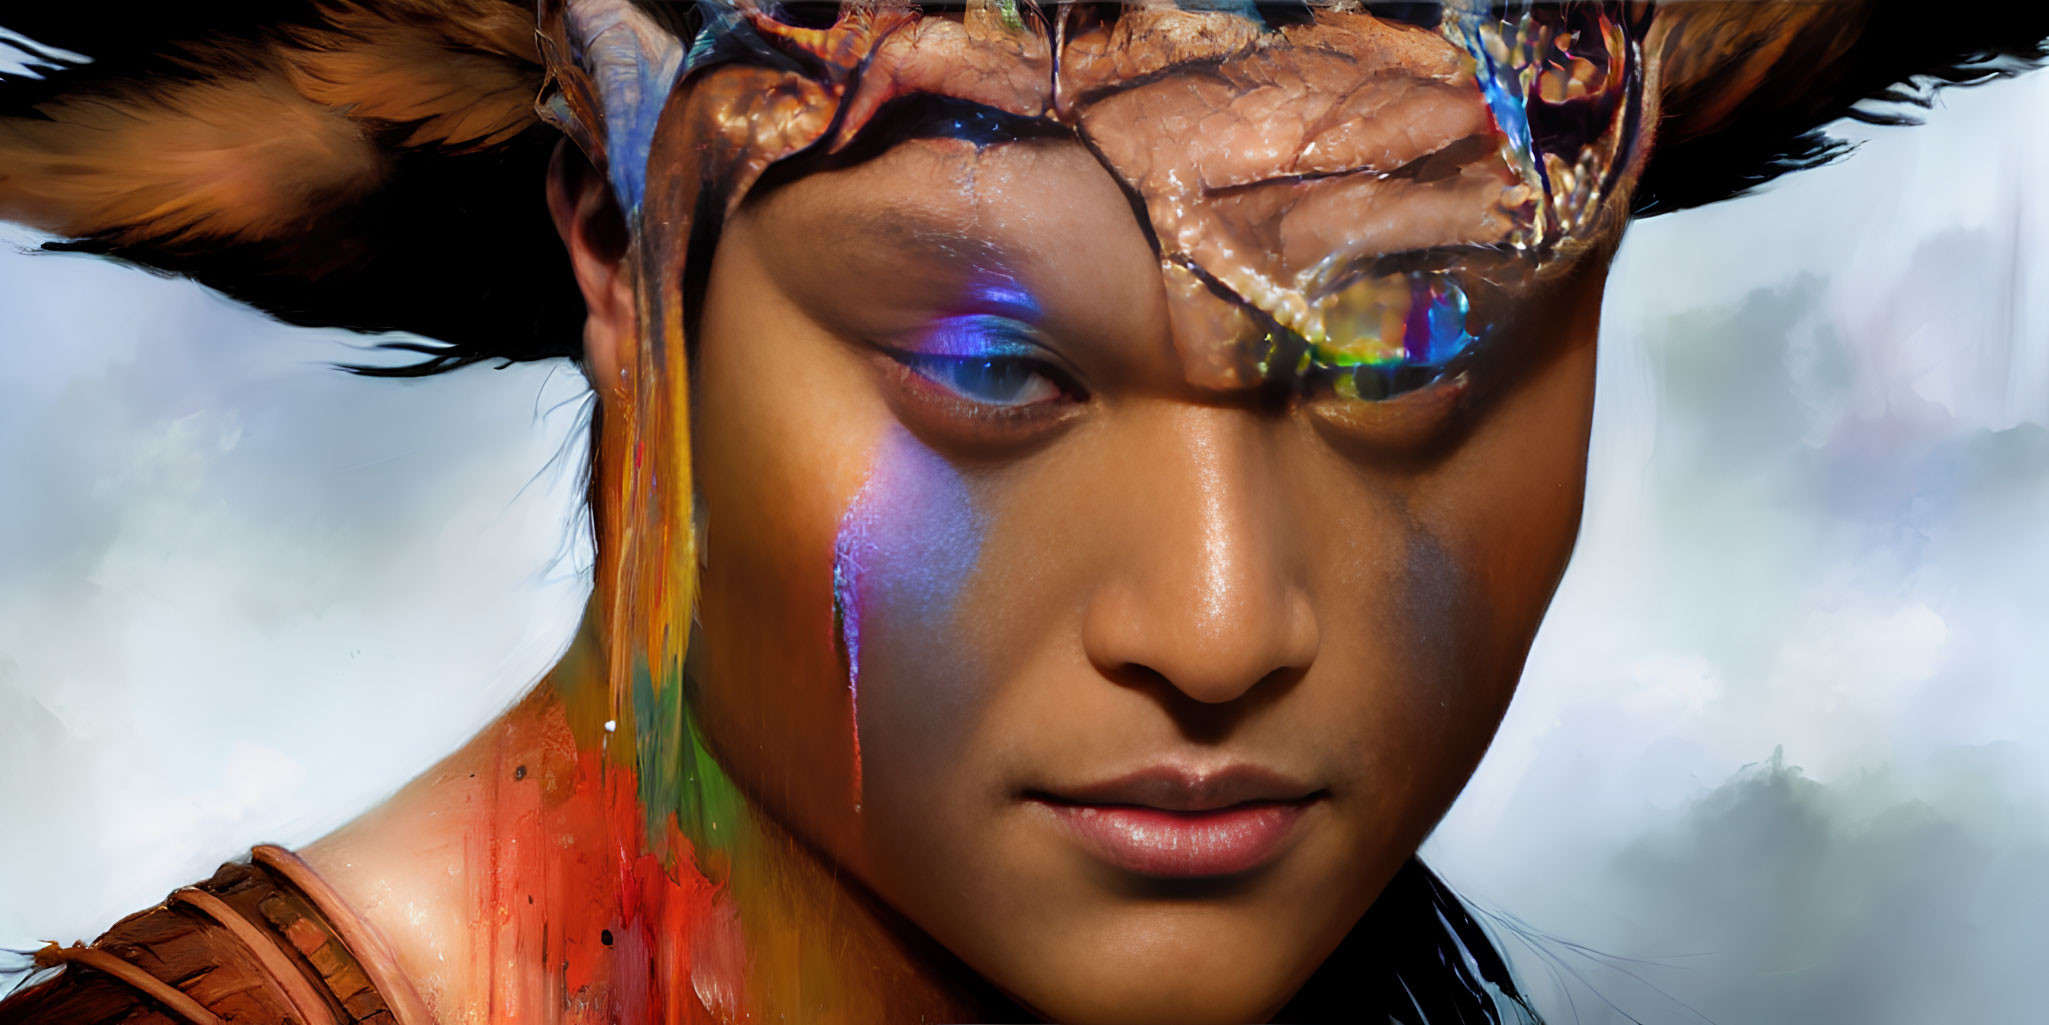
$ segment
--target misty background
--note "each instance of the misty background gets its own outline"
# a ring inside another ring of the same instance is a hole
[[[2049,936],[2049,233],[2049,208],[2035,193],[2049,159],[2049,74],[1947,93],[1922,128],[1845,128],[1860,152],[1744,200],[1634,225],[1608,287],[1586,517],[1579,546],[1493,750],[1423,853],[1492,920],[1542,1010],[1554,1021],[1919,1023],[2039,1018],[2036,979]],[[482,366],[419,382],[355,379],[332,364],[384,360],[362,335],[286,328],[190,284],[83,257],[29,254],[35,234],[0,230],[0,948],[84,939],[261,841],[301,844],[346,821],[462,742],[525,690],[566,646],[588,587],[589,552],[571,529],[587,393],[570,365]]]

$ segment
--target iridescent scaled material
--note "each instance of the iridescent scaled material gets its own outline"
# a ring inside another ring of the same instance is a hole
[[[1532,4],[1511,16],[1479,3],[1447,19],[1447,30],[1465,46],[1501,135],[1503,159],[1531,190],[1532,208],[1524,214],[1527,234],[1517,244],[1537,247],[1588,230],[1621,167],[1625,144],[1630,141],[1641,90],[1635,45],[1618,13],[1592,5]]]

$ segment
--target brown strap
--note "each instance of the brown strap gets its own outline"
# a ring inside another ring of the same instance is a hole
[[[320,875],[295,854],[276,845],[261,845],[252,849],[253,861],[285,878],[312,904],[351,953],[375,990],[380,994],[399,1025],[434,1025],[435,1020],[399,965],[396,954],[384,936],[356,914]]]
[[[281,989],[297,1011],[308,1018],[304,1025],[345,1025],[334,1014],[327,1000],[318,992],[278,945],[276,939],[213,894],[196,887],[187,887],[170,894],[170,902],[185,905],[204,914],[221,926],[253,954],[271,981]]]
[[[54,960],[89,967],[117,979],[151,998],[168,1010],[182,1017],[191,1025],[225,1025],[222,1019],[178,988],[153,976],[148,972],[113,954],[96,948],[77,946],[69,948],[53,948],[46,955]]]
[[[390,943],[342,901],[330,885],[301,860],[283,849],[265,846],[252,851],[253,862],[224,864],[211,880],[173,892],[162,905],[123,918],[89,947],[47,947],[36,956],[37,965],[66,968],[0,999],[0,1023],[20,1025],[77,1021],[124,1021],[138,1013],[158,1021],[155,1004],[184,1025],[222,1025],[229,1021],[298,1025],[434,1025],[434,1019],[400,967]]]

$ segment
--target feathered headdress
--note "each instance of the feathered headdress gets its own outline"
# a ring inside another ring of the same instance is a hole
[[[40,73],[0,77],[0,215],[61,236],[59,247],[106,254],[193,277],[293,323],[416,332],[443,344],[419,371],[481,360],[576,356],[581,309],[541,197],[541,179],[558,131],[542,122],[547,110],[587,150],[622,119],[647,134],[685,60],[776,58],[738,52],[721,35],[745,11],[804,30],[832,23],[838,4],[595,0],[287,0],[225,0],[204,4],[18,4],[0,18],[0,26],[28,39]],[[1869,99],[1926,104],[1932,85],[1983,80],[2040,59],[2049,16],[2038,4],[1964,14],[1882,0],[1802,2],[1690,0],[1658,9],[1664,65],[1658,144],[1633,199],[1639,213],[1664,212],[1721,200],[1842,151],[1822,130],[1838,117],[1900,120],[1859,106]],[[1278,22],[1296,9],[1359,7],[1357,3],[1200,4],[1199,9],[1244,6]],[[1441,4],[1399,4],[1405,18]]]

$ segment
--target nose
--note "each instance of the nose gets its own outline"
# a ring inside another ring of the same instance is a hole
[[[1127,677],[1135,671],[1155,675],[1189,698],[1211,705],[1235,701],[1272,676],[1307,669],[1316,656],[1320,635],[1289,528],[1284,488],[1265,444],[1262,418],[1245,410],[1183,405],[1160,412],[1127,452],[1144,454],[1119,470],[1115,486],[1103,492],[1122,535],[1110,540],[1106,562],[1090,595],[1083,623],[1083,645],[1092,663],[1110,675]]]

